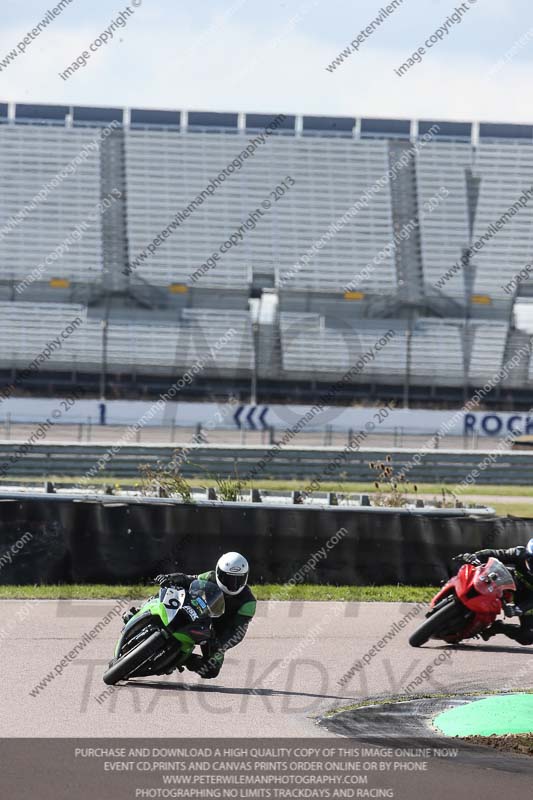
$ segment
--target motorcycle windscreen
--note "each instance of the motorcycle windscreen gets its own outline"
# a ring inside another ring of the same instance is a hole
[[[189,588],[189,595],[191,599],[191,603],[195,608],[200,616],[220,617],[225,612],[225,602],[222,590],[214,582],[197,579],[193,581]]]
[[[490,558],[486,564],[481,568],[477,570],[474,576],[474,586],[480,594],[485,594],[494,592],[497,587],[501,591],[513,591],[517,588],[514,579],[511,573],[498,559]]]

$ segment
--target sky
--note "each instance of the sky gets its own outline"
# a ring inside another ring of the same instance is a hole
[[[517,122],[533,122],[533,110],[530,106],[533,48],[533,3],[529,0],[394,0],[396,7],[334,71],[325,69],[377,17],[388,0],[200,0],[128,0],[74,0],[37,36],[19,49],[19,43],[59,0],[2,0],[2,25],[0,33],[0,101],[262,112]],[[108,33],[111,38],[92,53],[88,46],[122,14],[125,24]],[[460,21],[448,25],[431,49],[423,45],[459,7]],[[65,80],[59,76],[85,51],[91,53],[86,64]],[[395,72],[420,46],[425,49],[421,62],[414,62],[402,77]],[[6,63],[6,55],[17,49],[17,56]]]

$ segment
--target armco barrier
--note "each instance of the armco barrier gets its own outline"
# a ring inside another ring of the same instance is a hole
[[[139,463],[168,462],[185,448],[186,453],[180,469],[186,477],[214,475],[228,476],[237,474],[244,479],[254,473],[256,484],[263,478],[336,481],[374,481],[375,475],[368,462],[381,460],[390,452],[396,471],[409,467],[406,478],[415,482],[458,483],[478,469],[478,475],[473,482],[495,484],[525,484],[533,482],[533,453],[516,451],[470,451],[437,449],[424,452],[414,449],[377,448],[370,450],[363,449],[345,455],[343,448],[282,447],[276,451],[272,446],[191,445],[158,447],[136,444],[121,445],[113,455],[109,445],[36,443],[23,454],[20,443],[0,442],[0,480],[20,476],[45,477],[58,475],[100,477],[139,477]],[[96,468],[100,460],[103,469]]]
[[[57,495],[33,496],[5,492],[0,495],[0,584],[100,582],[113,584],[145,581],[162,571],[184,570],[193,572],[211,567],[224,550],[242,551],[251,562],[251,580],[258,583],[286,583],[325,547],[324,556],[314,559],[317,565],[306,574],[306,582],[332,584],[435,584],[448,576],[453,554],[485,547],[508,547],[526,541],[533,533],[533,520],[470,516],[464,510],[412,511],[211,502],[185,504],[161,499],[113,497],[74,498]],[[29,531],[31,536],[9,561],[4,555]]]

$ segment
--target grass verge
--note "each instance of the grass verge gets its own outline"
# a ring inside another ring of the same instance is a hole
[[[520,517],[529,518],[533,518],[533,504],[529,502],[516,502],[490,502],[488,503],[496,512],[500,516],[505,516],[510,515]]]
[[[438,590],[433,587],[387,586],[331,586],[304,584],[289,587],[282,585],[270,585],[251,586],[258,600],[301,601],[325,601],[396,602],[427,602]],[[153,585],[50,585],[30,586],[5,585],[0,587],[0,599],[118,599],[122,598],[139,599],[147,597],[154,593],[155,589]]]

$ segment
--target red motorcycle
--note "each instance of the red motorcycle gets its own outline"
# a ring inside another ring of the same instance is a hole
[[[418,647],[424,644],[430,639],[440,639],[452,644],[476,636],[491,625],[506,606],[510,606],[516,586],[512,573],[498,559],[490,558],[486,564],[476,566],[469,563],[463,565],[456,576],[451,578],[431,601],[431,609],[426,615],[426,619],[418,629],[411,635],[409,642],[411,646]]]

